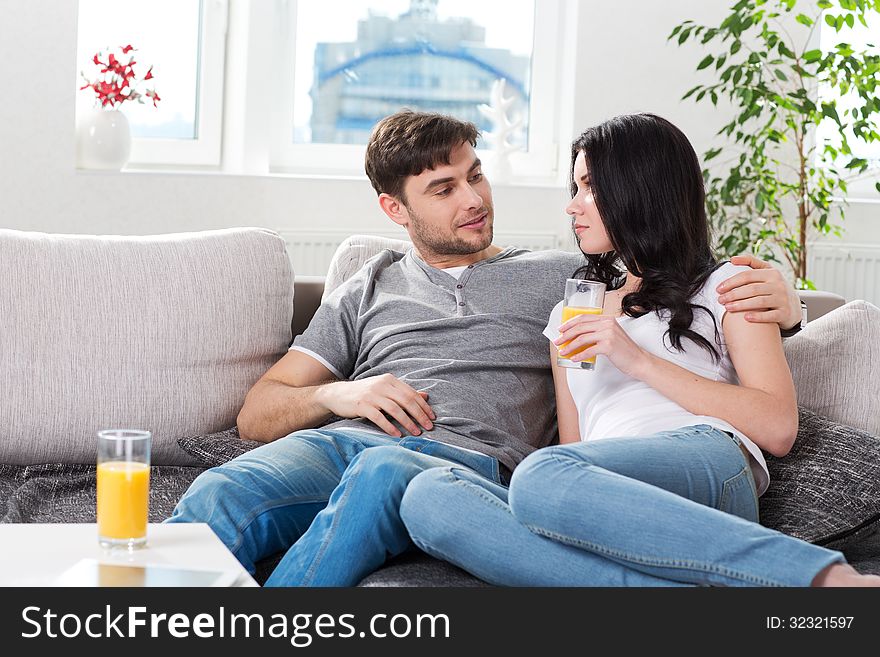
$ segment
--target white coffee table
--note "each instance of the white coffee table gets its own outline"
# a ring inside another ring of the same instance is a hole
[[[0,586],[49,586],[63,572],[82,559],[96,559],[104,562],[126,564],[153,564],[209,570],[233,571],[239,574],[234,586],[259,586],[207,525],[208,524],[149,524],[146,547],[138,550],[103,550],[98,543],[96,524],[0,524]]]

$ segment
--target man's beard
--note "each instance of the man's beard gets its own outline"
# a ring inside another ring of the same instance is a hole
[[[479,242],[468,241],[454,234],[448,235],[441,234],[439,230],[429,225],[417,214],[412,209],[407,208],[411,220],[409,224],[412,240],[420,251],[429,253],[435,256],[469,255],[480,252],[491,245],[493,237],[493,214],[490,206],[484,206],[477,214],[488,212],[486,219],[488,230],[487,234],[480,234],[481,238]]]

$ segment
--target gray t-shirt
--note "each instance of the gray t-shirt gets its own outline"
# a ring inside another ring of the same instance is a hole
[[[405,254],[386,250],[369,260],[362,269],[337,289],[320,306],[306,331],[296,338],[292,347],[319,359],[340,379],[353,381],[388,373],[429,395],[428,402],[437,416],[432,431],[423,433],[424,437],[491,455],[511,470],[534,449],[548,445],[556,435],[554,394],[546,339],[541,335],[548,315],[563,295],[565,281],[584,261],[580,254],[558,251],[532,252],[511,247],[492,257],[467,267],[458,279],[425,263],[412,249]],[[378,429],[371,421],[344,419],[327,426]]]

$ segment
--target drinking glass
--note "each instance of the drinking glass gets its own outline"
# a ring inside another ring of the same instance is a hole
[[[562,324],[576,316],[584,314],[598,315],[602,314],[606,284],[596,281],[579,279],[568,279],[565,284],[564,302],[562,312]],[[559,356],[556,363],[562,367],[590,370],[595,368],[595,356],[582,361],[572,361],[570,357],[581,353],[592,345],[590,344],[578,349],[564,357]],[[570,343],[566,342],[557,347],[561,350]]]
[[[146,545],[148,515],[151,431],[111,429],[98,431],[97,480],[97,517],[99,541],[102,547],[136,549]]]

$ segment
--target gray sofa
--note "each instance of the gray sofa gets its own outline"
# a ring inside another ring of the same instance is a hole
[[[282,239],[271,231],[254,228],[152,237],[68,236],[0,230],[0,416],[0,522],[94,522],[95,495],[94,434],[99,429],[114,426],[148,428],[155,434],[150,504],[150,521],[162,521],[197,474],[257,445],[238,438],[233,423],[246,393],[255,380],[284,353],[293,336],[305,329],[321,298],[382,248],[406,248],[406,242],[356,235],[341,245],[325,277],[294,277]],[[791,456],[772,462],[774,485],[762,499],[762,523],[803,538],[843,550],[859,570],[880,573],[880,417],[876,392],[863,383],[879,376],[880,310],[868,304],[815,293],[805,295],[812,320],[807,330],[785,343],[801,402],[801,434]],[[485,584],[453,566],[414,551],[389,562],[362,582],[362,586],[480,586]],[[267,577],[278,557],[260,563],[257,580]]]

